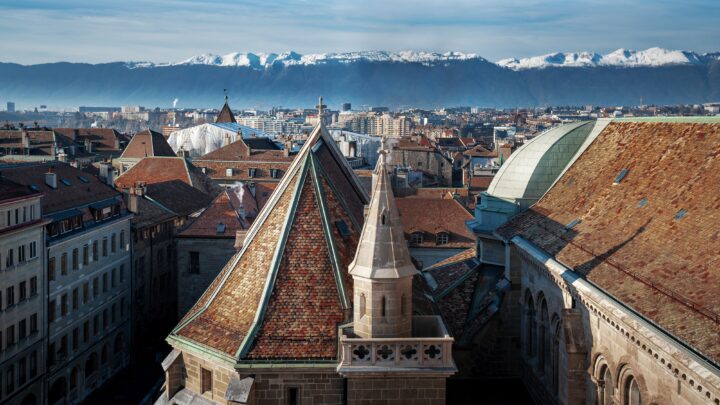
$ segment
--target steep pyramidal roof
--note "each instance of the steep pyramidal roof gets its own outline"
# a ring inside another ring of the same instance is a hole
[[[403,228],[388,176],[385,161],[386,150],[381,150],[375,174],[377,177],[358,249],[349,270],[353,276],[375,279],[402,278],[414,275],[416,271],[409,254],[403,232]]]
[[[249,230],[242,250],[233,257],[168,338],[172,341],[184,342],[231,361],[273,360],[290,362],[298,360],[312,361],[333,360],[337,355],[337,325],[348,320],[352,294],[352,280],[346,270],[355,252],[363,222],[363,207],[368,201],[367,195],[325,128],[321,124],[313,132]]]
[[[227,99],[226,99],[225,103],[217,117],[215,122],[218,123],[236,123],[236,120],[228,104]]]
[[[169,145],[162,134],[148,129],[134,135],[120,157],[121,158],[128,158],[141,159],[145,157],[172,157],[176,156],[175,153]]]

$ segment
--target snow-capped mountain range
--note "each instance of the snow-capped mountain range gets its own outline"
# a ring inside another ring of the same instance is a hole
[[[516,70],[531,69],[541,69],[551,67],[591,67],[602,66],[625,67],[641,67],[673,65],[684,65],[689,64],[694,65],[705,64],[712,60],[720,60],[720,53],[711,53],[699,54],[695,52],[676,50],[671,50],[656,47],[641,51],[620,49],[604,55],[598,53],[584,52],[575,52],[555,53],[520,59],[511,58],[498,61],[498,65]]]
[[[250,67],[257,70],[262,70],[274,65],[293,66],[300,65],[304,66],[337,63],[348,64],[356,62],[378,62],[421,63],[429,67],[451,61],[461,61],[474,59],[485,60],[478,55],[472,53],[450,52],[443,53],[416,51],[402,51],[398,52],[374,51],[308,54],[304,55],[291,51],[278,54],[274,53],[260,53],[236,52],[223,55],[217,55],[210,53],[198,55],[182,61],[171,63],[133,62],[128,63],[128,67],[154,67],[192,65],[205,65],[229,67]]]
[[[278,54],[270,53],[235,52],[224,55],[217,55],[209,53],[198,55],[182,61],[165,63],[139,62],[127,62],[129,68],[139,68],[192,65],[202,65],[226,67],[249,67],[256,70],[263,70],[275,65],[288,66],[305,66],[337,63],[348,64],[359,62],[378,62],[417,63],[427,66],[441,65],[452,61],[485,60],[477,54],[472,53],[452,52],[443,53],[415,51],[403,51],[397,52],[375,51],[309,54],[303,55],[291,51]],[[510,58],[497,61],[496,65],[514,70],[535,69],[542,69],[550,67],[594,67],[598,66],[621,67],[653,67],[671,65],[688,65],[703,64],[720,59],[720,53],[708,53],[700,54],[692,51],[672,50],[655,47],[640,51],[620,49],[604,55],[592,52],[560,52],[520,59]]]

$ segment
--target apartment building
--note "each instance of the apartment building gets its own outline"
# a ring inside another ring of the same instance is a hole
[[[41,214],[41,193],[0,176],[0,403],[36,404],[44,402],[43,388],[44,362],[44,339],[45,335],[44,308],[43,246],[44,224]]]
[[[47,365],[46,375],[47,403],[78,403],[128,363],[130,354],[127,348],[130,336],[130,222],[132,216],[123,208],[121,194],[98,179],[61,162],[8,167],[2,170],[3,176],[43,194],[42,205],[43,217],[47,219],[45,252],[46,258],[45,276],[46,294],[46,356],[40,362]]]

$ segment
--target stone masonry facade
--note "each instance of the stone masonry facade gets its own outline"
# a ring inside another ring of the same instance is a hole
[[[390,378],[377,377],[371,378],[348,378],[347,385],[347,405],[353,405],[441,405],[445,404],[446,384],[445,378],[409,377],[398,377],[394,376]]]

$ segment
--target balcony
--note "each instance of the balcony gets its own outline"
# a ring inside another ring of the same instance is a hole
[[[439,316],[413,316],[412,337],[394,338],[361,338],[355,334],[351,324],[342,326],[340,332],[340,363],[337,370],[344,375],[359,373],[386,373],[401,372],[424,373],[452,375],[457,371],[452,356],[452,345],[454,340],[448,333]]]

